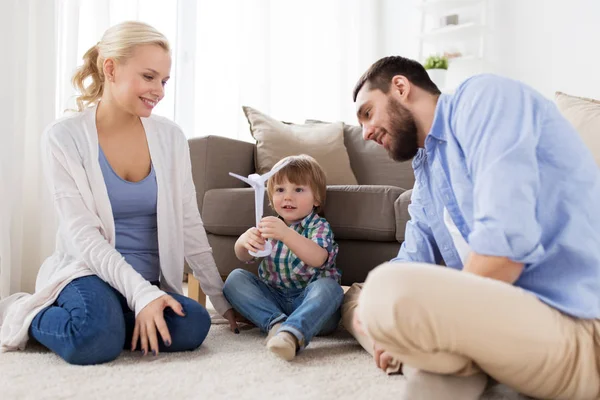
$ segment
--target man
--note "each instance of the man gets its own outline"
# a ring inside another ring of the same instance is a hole
[[[551,101],[519,82],[491,75],[474,76],[461,84],[453,95],[441,94],[418,62],[401,57],[386,57],[373,64],[356,85],[354,98],[364,138],[383,145],[395,161],[412,160],[416,180],[409,208],[411,217],[398,257],[370,272],[358,299],[356,286],[343,309],[346,323],[365,347],[373,343],[376,363],[385,370],[394,360],[410,371],[426,371],[441,386],[435,398],[459,398],[449,392],[463,390],[461,399],[480,397],[487,375],[527,395],[547,399],[600,399],[600,172],[590,152]],[[410,399],[426,398],[412,392]]]

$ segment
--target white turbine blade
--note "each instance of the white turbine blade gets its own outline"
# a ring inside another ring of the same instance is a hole
[[[270,171],[266,173],[261,176],[261,180],[266,181],[272,176],[288,164],[290,161],[288,160]]]
[[[258,227],[261,219],[262,219],[263,213],[264,196],[265,190],[264,186],[255,186],[255,209],[256,227]]]
[[[245,182],[251,186],[254,186],[254,182],[249,180],[249,179],[240,175],[230,172],[229,175],[234,177]]]

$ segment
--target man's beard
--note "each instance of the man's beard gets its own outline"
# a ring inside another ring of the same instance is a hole
[[[418,143],[417,127],[411,112],[398,101],[391,97],[388,103],[387,110],[390,120],[391,129],[388,133],[390,137],[390,143],[388,153],[393,160],[401,162],[411,160],[417,153],[419,148]]]

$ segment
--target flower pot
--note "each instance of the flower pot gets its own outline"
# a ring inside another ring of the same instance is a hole
[[[443,91],[445,84],[446,80],[447,70],[445,69],[428,69],[427,72],[430,78],[433,82],[437,86],[440,91]]]

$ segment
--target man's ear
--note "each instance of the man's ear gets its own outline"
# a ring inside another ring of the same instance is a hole
[[[400,97],[405,99],[407,97],[411,87],[410,83],[406,77],[402,75],[397,75],[392,78],[392,88]]]

